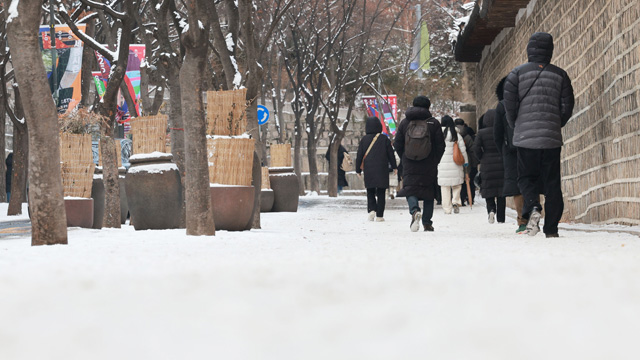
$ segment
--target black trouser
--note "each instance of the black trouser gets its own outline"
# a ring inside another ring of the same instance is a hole
[[[564,206],[561,187],[561,167],[560,162],[561,148],[547,149],[536,149],[518,148],[517,162],[518,174],[518,185],[524,198],[524,203],[522,213],[523,218],[528,219],[533,209],[543,210],[539,200],[540,191],[539,186],[541,180],[545,199],[545,222],[543,230],[545,234],[552,234],[558,232],[558,224],[562,216]]]
[[[384,217],[385,203],[386,188],[367,188],[367,206],[368,212],[375,211],[377,217]]]
[[[494,212],[497,217],[497,222],[501,223],[505,223],[505,215],[506,201],[505,197],[493,197],[489,198],[486,198],[486,207],[488,213]]]

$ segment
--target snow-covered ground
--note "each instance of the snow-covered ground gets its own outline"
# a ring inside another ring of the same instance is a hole
[[[389,201],[384,222],[366,222],[365,197],[348,196],[332,199],[322,196],[303,197],[298,213],[269,213],[262,216],[263,229],[236,233],[219,231],[215,237],[186,237],[184,230],[134,232],[132,227],[105,230],[69,229],[69,246],[31,247],[28,235],[0,237],[0,359],[517,359],[638,359],[640,355],[640,239],[634,234],[601,232],[612,228],[590,226],[581,231],[568,231],[574,226],[564,224],[558,240],[515,234],[515,220],[508,218],[507,224],[487,224],[485,207],[463,208],[460,215],[444,215],[440,207],[435,208],[434,233],[411,233],[405,200]],[[0,221],[7,222],[5,203]]]

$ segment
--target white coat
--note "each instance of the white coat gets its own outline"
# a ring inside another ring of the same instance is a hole
[[[457,165],[453,160],[453,155],[454,141],[452,140],[451,133],[447,132],[447,135],[445,139],[445,152],[438,166],[438,185],[443,186],[455,186],[464,183],[464,170],[462,165]],[[463,137],[462,137],[459,132],[457,128],[458,138],[458,146],[464,157],[465,164],[469,161]],[[443,126],[443,133],[446,128]]]

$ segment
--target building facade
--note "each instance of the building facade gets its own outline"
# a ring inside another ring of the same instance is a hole
[[[563,129],[562,178],[565,206],[563,220],[598,224],[613,223],[640,225],[640,0],[484,0],[477,3],[455,46],[456,59],[474,66],[464,66],[473,82],[477,117],[498,104],[494,90],[499,80],[517,66],[527,61],[526,46],[530,35],[537,31],[553,34],[555,46],[552,62],[568,72],[574,88],[576,103],[573,116]]]

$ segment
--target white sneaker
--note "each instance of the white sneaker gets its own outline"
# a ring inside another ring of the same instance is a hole
[[[540,230],[539,226],[539,222],[541,218],[541,213],[536,209],[534,209],[531,213],[526,228],[527,234],[530,236],[535,236]]]
[[[376,213],[375,211],[371,211],[370,213],[369,211],[368,217],[368,221],[374,221],[375,216],[376,218]]]
[[[386,220],[382,217],[376,217],[375,220],[377,222],[383,222]]]
[[[419,230],[421,219],[421,213],[420,211],[416,211],[412,216],[412,221],[410,227],[410,228],[412,232],[416,232]]]
[[[493,211],[489,213],[488,217],[488,221],[491,225],[492,224],[495,222],[495,211],[494,213]]]

